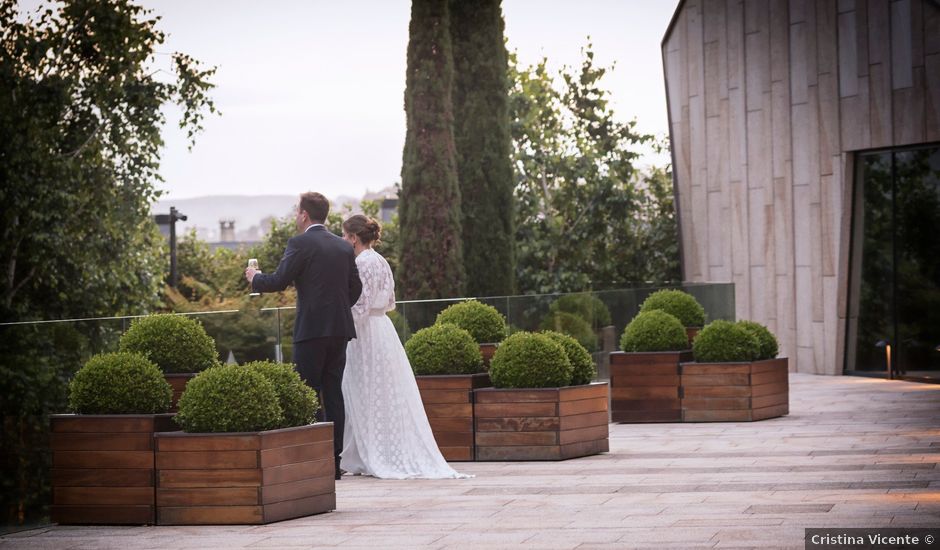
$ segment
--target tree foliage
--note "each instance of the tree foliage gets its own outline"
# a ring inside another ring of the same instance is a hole
[[[513,172],[510,158],[511,142],[509,128],[507,54],[504,38],[504,25],[499,0],[485,0],[474,2],[450,0],[450,27],[453,43],[454,72],[453,105],[458,178],[462,199],[461,206],[462,244],[467,285],[466,291],[469,296],[500,296],[514,294]]]
[[[181,124],[192,136],[198,131],[205,111],[215,109],[207,94],[213,69],[201,70],[195,61],[182,53],[172,55],[174,79],[158,78],[164,72],[156,62],[155,49],[165,37],[156,27],[157,19],[128,0],[74,0],[54,8],[43,6],[25,18],[19,16],[15,0],[0,0],[0,170],[2,213],[0,319],[9,320],[138,313],[155,303],[164,273],[163,241],[149,217],[149,205],[156,196],[164,105],[177,103],[184,110]]]
[[[456,171],[452,100],[453,66],[449,20],[448,0],[414,0],[412,4],[407,61],[405,104],[407,127],[403,156],[401,197],[399,210],[401,229],[401,268],[397,273],[397,290],[404,299],[447,298],[464,295],[464,279],[460,211],[461,200]]]
[[[609,104],[609,94],[600,83],[608,68],[595,66],[593,47],[588,43],[580,69],[565,68],[551,75],[546,58],[534,66],[520,67],[514,55],[510,55],[510,107],[516,189],[517,280],[521,291],[541,293],[620,287],[633,282],[660,282],[678,279],[678,248],[669,169],[656,167],[643,174],[634,167],[640,146],[655,145],[654,136],[638,133],[634,121],[620,122]]]
[[[156,198],[164,105],[179,104],[183,111],[181,125],[193,139],[206,112],[215,110],[209,96],[212,69],[205,70],[184,53],[156,58],[156,49],[165,37],[157,28],[158,19],[129,0],[79,0],[42,4],[31,14],[21,14],[16,0],[0,0],[0,205],[0,322],[143,313],[158,303],[166,262],[163,240],[149,216],[150,203]],[[49,495],[48,413],[65,410],[65,381],[94,349],[101,349],[118,329],[105,323],[65,325],[5,326],[0,334],[0,390],[3,420],[0,492],[5,523],[15,525],[38,520]]]

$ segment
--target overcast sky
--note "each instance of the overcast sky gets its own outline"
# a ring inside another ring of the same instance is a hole
[[[162,166],[164,199],[226,194],[291,194],[314,189],[328,196],[359,196],[399,182],[405,130],[403,103],[410,6],[409,0],[140,0],[162,18],[159,27],[169,35],[160,52],[182,51],[218,68],[213,96],[223,116],[209,118],[193,150],[188,152],[185,135],[173,126],[167,128]],[[580,65],[580,50],[590,35],[599,65],[617,64],[601,83],[611,91],[613,107],[621,121],[637,118],[639,130],[666,135],[667,122],[660,43],[678,0],[502,0],[508,43],[526,65],[546,56],[553,67]],[[669,157],[646,158],[660,164]],[[169,58],[160,56],[168,68]]]

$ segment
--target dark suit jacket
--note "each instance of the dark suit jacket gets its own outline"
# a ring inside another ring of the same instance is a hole
[[[257,292],[272,292],[284,290],[292,282],[297,290],[297,304],[294,331],[294,342],[323,337],[343,337],[350,339],[356,336],[351,309],[361,294],[362,286],[356,266],[354,250],[350,244],[320,225],[290,239],[283,257],[274,273],[257,273],[252,280],[252,289]]]

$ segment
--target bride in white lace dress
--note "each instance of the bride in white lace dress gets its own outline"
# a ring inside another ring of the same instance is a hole
[[[344,238],[355,247],[356,263],[363,288],[361,296],[352,309],[357,336],[347,345],[347,359],[342,388],[345,401],[346,419],[341,465],[348,473],[369,475],[387,479],[430,479],[471,477],[456,472],[444,460],[434,439],[408,358],[391,321],[385,313],[395,308],[394,283],[392,272],[386,260],[371,247],[379,239],[381,231],[378,222],[362,215],[354,215],[343,223]]]

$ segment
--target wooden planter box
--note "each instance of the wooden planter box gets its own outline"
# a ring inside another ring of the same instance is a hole
[[[637,423],[656,422],[678,422],[682,420],[682,411],[680,399],[680,386],[679,363],[693,359],[691,351],[675,352],[612,352],[610,356],[611,406],[611,417],[613,422]]]
[[[498,344],[494,343],[484,343],[479,345],[480,351],[483,359],[484,367],[488,369],[492,358],[496,351]]]
[[[178,409],[178,402],[188,382],[196,376],[196,373],[165,373],[164,376],[166,381],[171,385],[173,392],[170,411],[175,413]]]
[[[61,524],[155,524],[154,491],[154,465],[153,432],[178,429],[169,414],[129,415],[64,415],[51,415],[50,445],[53,457],[51,521]]]
[[[444,458],[449,461],[474,461],[474,438],[473,389],[491,386],[489,375],[484,374],[416,376],[416,379],[427,416],[435,439]]]
[[[232,524],[262,524],[335,510],[335,466],[333,452],[333,424],[327,422],[306,426],[259,432],[206,434],[177,432],[155,434],[157,486],[156,491],[157,523],[161,525]]]
[[[561,460],[609,451],[608,430],[608,383],[602,382],[588,385],[538,389],[506,389],[486,388],[474,390],[474,399],[476,459],[480,461],[512,461]]]
[[[702,327],[685,327],[686,332],[689,346],[691,350],[694,339],[700,331],[701,331]]]
[[[685,363],[681,364],[682,412],[683,421],[692,422],[723,421],[752,421],[788,415],[788,361],[785,357],[767,360],[745,363]]]

